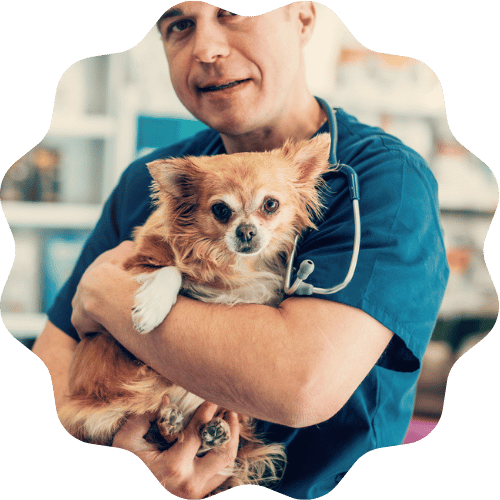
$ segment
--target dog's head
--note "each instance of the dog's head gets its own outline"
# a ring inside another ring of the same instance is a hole
[[[321,177],[330,167],[328,162],[330,139],[328,134],[321,134],[308,141],[297,142],[287,141],[283,147],[269,152],[241,153],[208,157],[193,157],[160,160],[147,164],[154,180],[154,191],[158,204],[168,204],[166,225],[170,235],[183,236],[185,246],[193,245],[192,238],[196,239],[198,248],[207,247],[221,256],[228,253],[243,256],[256,256],[264,252],[275,252],[283,249],[283,243],[288,245],[307,227],[313,226],[312,215],[319,213],[321,206],[317,188],[321,183]]]

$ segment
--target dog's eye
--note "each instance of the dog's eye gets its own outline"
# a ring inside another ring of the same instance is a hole
[[[264,203],[263,208],[265,212],[270,214],[276,212],[279,207],[279,203],[278,200],[269,198],[271,199],[267,199]]]
[[[228,205],[222,202],[218,202],[213,205],[211,211],[212,209],[212,212],[215,217],[219,222],[224,223],[228,222],[231,217],[232,213],[232,211]]]

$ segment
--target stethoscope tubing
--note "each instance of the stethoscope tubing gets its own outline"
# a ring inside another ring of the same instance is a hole
[[[337,148],[338,136],[337,123],[335,114],[336,110],[332,112],[332,108],[323,99],[316,97],[318,102],[324,110],[326,114],[331,138],[329,162],[338,171],[346,176],[348,183],[350,195],[352,202],[354,222],[354,235],[353,250],[348,271],[343,282],[330,288],[325,288],[315,287],[305,281],[314,270],[314,263],[310,260],[303,261],[300,265],[295,282],[291,285],[291,278],[293,271],[293,264],[295,257],[299,236],[296,237],[293,250],[288,262],[285,278],[284,292],[288,295],[307,295],[318,294],[323,295],[336,293],[345,288],[351,281],[354,275],[358,260],[360,248],[361,234],[361,224],[359,204],[359,188],[357,175],[353,169],[349,166],[338,162],[336,152]]]

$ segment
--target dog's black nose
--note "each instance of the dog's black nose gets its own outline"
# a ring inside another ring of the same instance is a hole
[[[241,224],[236,230],[236,235],[239,240],[244,243],[247,243],[251,241],[253,237],[257,234],[257,229],[255,225],[251,225]]]

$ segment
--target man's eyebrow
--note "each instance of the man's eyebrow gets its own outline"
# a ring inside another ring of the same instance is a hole
[[[179,8],[173,7],[175,8],[170,9],[167,11],[159,18],[158,22],[159,24],[162,20],[183,15],[183,11]]]

